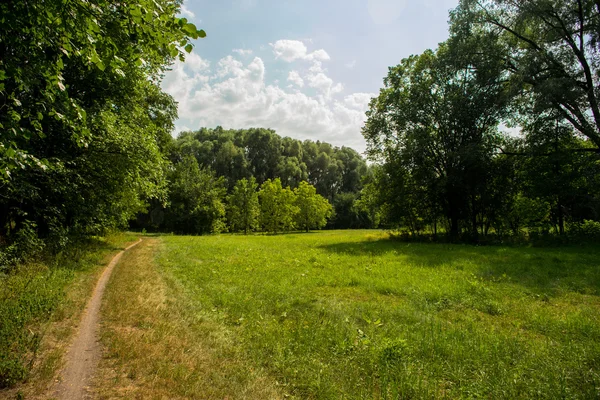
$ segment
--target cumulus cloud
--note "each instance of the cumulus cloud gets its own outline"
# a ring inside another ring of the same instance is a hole
[[[183,63],[177,62],[162,83],[162,88],[179,102],[179,127],[213,127],[218,125],[229,128],[265,127],[274,129],[281,135],[302,139],[323,140],[339,146],[344,145],[363,151],[365,146],[360,130],[364,122],[366,109],[372,93],[355,93],[342,96],[343,84],[334,81],[316,58],[307,58],[310,54],[300,50],[301,58],[313,61],[311,67],[302,74],[296,70],[288,72],[287,81],[292,83],[292,89],[281,88],[278,83],[268,84],[265,79],[267,71],[262,58],[256,56],[250,62],[242,62],[229,55],[212,65],[198,56]],[[313,94],[304,93],[301,88],[308,87],[315,90]]]
[[[182,4],[180,10],[180,14],[185,17],[190,18],[195,18],[195,14],[184,5],[186,4]]]
[[[201,58],[198,54],[192,52],[192,53],[186,55],[185,60],[185,65],[189,67],[191,71],[198,73],[204,72],[204,71],[208,70],[210,66],[210,62]]]
[[[288,75],[288,76],[287,80],[291,82],[299,87],[303,87],[304,85],[304,81],[300,75],[297,71],[290,71]]]
[[[306,46],[302,41],[294,40],[280,40],[270,44],[276,57],[277,58],[287,62],[291,62],[297,60],[320,61],[325,61],[330,59],[329,55],[325,50],[321,49],[308,53],[308,50]]]

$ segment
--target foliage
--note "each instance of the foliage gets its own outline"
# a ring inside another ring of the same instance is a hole
[[[526,226],[530,234],[555,232],[561,235],[573,224],[600,219],[600,199],[595,188],[600,182],[598,155],[600,132],[598,104],[598,33],[596,26],[600,18],[600,8],[592,1],[533,0],[528,2],[509,2],[502,0],[463,0],[450,15],[450,37],[435,50],[412,56],[390,70],[378,97],[372,100],[363,132],[368,144],[369,157],[377,163],[374,179],[368,188],[370,207],[379,210],[383,223],[391,227],[404,227],[414,236],[425,232],[446,232],[451,237],[479,241],[490,233],[503,237],[510,231],[517,237]],[[517,138],[497,133],[502,124],[522,128],[522,136]]]
[[[555,112],[595,144],[596,148],[600,147],[600,114],[599,97],[600,55],[598,51],[600,11],[597,0],[533,0],[529,1],[479,0],[462,0],[458,8],[453,11],[451,21],[453,29],[490,32],[497,37],[506,51],[502,61],[503,68],[509,74],[512,85],[519,90],[522,111],[521,116],[527,119],[550,112]],[[490,47],[489,52],[496,51]]]
[[[366,163],[359,153],[347,147],[334,147],[325,142],[301,141],[286,137],[282,138],[272,130],[256,128],[237,130],[226,130],[219,127],[213,129],[202,128],[196,132],[183,132],[175,142],[171,154],[171,160],[176,161],[187,155],[193,155],[200,165],[213,169],[217,175],[226,178],[229,193],[240,179],[254,177],[260,186],[267,179],[279,178],[284,186],[295,188],[304,180],[315,187],[318,193],[327,199],[331,203],[335,203],[336,197],[346,193],[354,193],[356,198],[362,187],[362,179],[370,174]],[[351,226],[338,226],[343,229]]]
[[[542,200],[525,197],[519,194],[514,200],[513,203],[512,210],[507,214],[506,219],[513,232],[517,235],[520,233],[520,229],[525,227],[532,229],[543,227],[547,225],[549,221],[550,209],[550,205],[546,202]]]
[[[217,178],[213,172],[204,168],[200,168],[195,158],[188,155],[180,162],[176,164],[169,177],[170,202],[165,211],[165,226],[167,230],[185,233],[217,233],[225,230],[225,206],[223,202],[226,194],[223,178]]]
[[[170,135],[177,108],[172,98],[160,90],[159,79],[166,67],[176,58],[183,58],[181,47],[192,50],[188,40],[206,35],[184,19],[176,18],[180,3],[168,0],[142,0],[131,2],[34,0],[25,2],[11,1],[0,3],[0,184],[3,190],[0,199],[0,239],[10,245],[17,240],[16,233],[31,223],[36,226],[36,234],[49,243],[54,251],[59,251],[69,237],[99,234],[113,227],[123,227],[132,216],[145,209],[148,200],[164,201],[165,194],[163,145]]]
[[[248,179],[241,179],[235,185],[231,194],[227,196],[227,218],[232,231],[235,232],[243,231],[245,234],[258,228],[260,209],[257,190],[258,186],[254,177]]]
[[[493,45],[493,40],[485,36],[468,40],[453,40],[440,46],[437,52],[430,51],[404,59],[400,65],[390,68],[379,96],[372,100],[363,133],[367,141],[369,155],[373,160],[382,162],[385,166],[381,172],[389,174],[390,192],[397,192],[408,201],[400,201],[400,214],[409,219],[416,231],[420,230],[418,220],[423,217],[423,213],[414,214],[411,209],[425,207],[432,219],[441,211],[449,222],[451,235],[457,237],[462,224],[470,222],[472,231],[477,233],[477,216],[482,210],[481,204],[489,194],[487,190],[491,175],[485,166],[491,158],[498,139],[495,130],[505,108],[505,89],[494,57],[475,57],[481,47]]]
[[[273,180],[268,179],[262,184],[259,192],[260,206],[261,211],[260,218],[261,225],[264,231],[275,233],[292,230],[295,226],[295,222],[296,214],[300,211],[295,204],[295,198],[294,193],[289,187],[283,188],[280,179],[277,178]]]
[[[598,241],[600,238],[600,222],[597,221],[587,220],[582,221],[584,222],[571,224],[569,233],[574,236],[581,240],[590,241]]]
[[[298,209],[296,216],[296,225],[299,229],[303,229],[307,232],[311,229],[315,228],[319,229],[325,226],[332,213],[332,206],[325,198],[317,194],[315,187],[303,180],[298,187],[294,189],[295,199],[295,204]]]

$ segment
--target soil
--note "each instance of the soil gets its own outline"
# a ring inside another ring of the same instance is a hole
[[[139,244],[141,240],[129,246],[114,257],[102,273],[84,310],[80,324],[75,334],[74,339],[66,355],[65,364],[52,391],[52,398],[69,400],[88,399],[92,397],[88,389],[94,376],[101,354],[101,346],[99,342],[99,317],[102,298],[108,281],[116,264],[117,264],[124,252]]]

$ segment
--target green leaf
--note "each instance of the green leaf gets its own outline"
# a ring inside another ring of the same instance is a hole
[[[193,23],[186,23],[182,28],[185,33],[189,36],[195,39],[196,38],[198,37],[198,31],[196,27]]]
[[[188,44],[185,46],[185,50],[187,53],[191,53],[193,49],[193,45],[192,44]]]
[[[201,38],[205,38],[207,36],[205,31],[201,29],[201,30],[198,31],[198,36]]]
[[[0,80],[5,80],[6,78],[6,74],[4,70],[0,70]]]

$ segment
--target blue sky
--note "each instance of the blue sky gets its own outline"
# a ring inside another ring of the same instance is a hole
[[[184,64],[177,62],[165,76],[161,86],[179,102],[179,116],[176,131],[221,125],[225,128],[265,127],[275,129],[281,136],[326,141],[338,146],[346,145],[363,152],[365,143],[360,132],[370,98],[378,93],[389,66],[398,64],[401,59],[436,46],[447,38],[448,11],[457,5],[458,0],[345,0],[240,0],[200,1],[186,0],[180,13],[208,33],[207,38],[194,41],[195,48]]]

